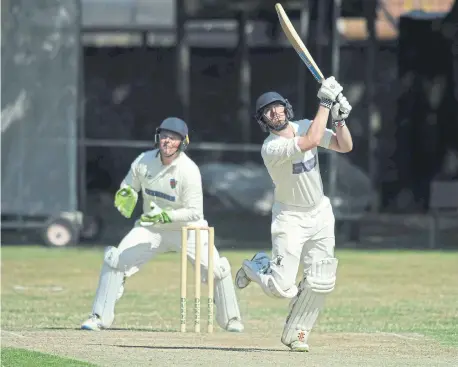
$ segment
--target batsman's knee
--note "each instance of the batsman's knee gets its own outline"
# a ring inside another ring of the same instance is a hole
[[[273,284],[278,288],[286,292],[290,289],[294,288],[296,286],[297,268],[295,264],[293,263],[282,265],[280,266],[275,263],[271,261],[269,264],[269,271],[266,273],[270,273],[273,279]]]
[[[296,282],[295,281],[295,277],[285,276],[277,276],[277,274],[272,272],[272,276],[275,282],[273,283],[277,286],[275,287],[278,288],[286,292],[287,291],[295,286]]]
[[[334,290],[336,282],[336,276],[338,261],[336,258],[324,258],[324,259],[313,261],[310,267],[304,274],[304,279],[303,286],[310,288],[313,291],[317,293],[322,293],[324,294],[332,292]]]

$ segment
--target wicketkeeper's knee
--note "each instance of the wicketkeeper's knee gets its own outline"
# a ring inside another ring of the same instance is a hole
[[[213,270],[214,278],[220,280],[231,276],[231,266],[227,258],[225,257],[221,257],[215,265]],[[201,271],[202,277],[202,281],[207,284],[208,278],[208,269],[203,269],[202,273]]]

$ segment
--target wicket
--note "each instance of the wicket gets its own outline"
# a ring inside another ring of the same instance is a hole
[[[201,230],[208,231],[208,305],[207,332],[212,334],[213,330],[213,317],[214,295],[214,227],[199,227],[187,226],[182,228],[181,255],[181,285],[180,308],[180,332],[186,332],[186,315],[187,293],[187,240],[188,230],[195,230],[195,274],[194,278],[195,286],[195,296],[194,307],[195,311],[194,320],[194,331],[200,333],[200,313],[201,307],[200,303],[201,291],[201,246]]]

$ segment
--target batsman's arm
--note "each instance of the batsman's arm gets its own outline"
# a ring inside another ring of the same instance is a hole
[[[299,137],[297,143],[301,151],[304,152],[312,149],[319,146],[324,136],[325,132],[326,125],[329,117],[329,109],[321,105],[320,105],[318,109],[317,113],[306,133]]]
[[[283,138],[272,141],[262,148],[261,154],[265,163],[268,163],[272,165],[278,165],[290,160],[301,157],[304,151],[312,149],[317,146],[322,142],[325,129],[329,114],[329,109],[322,106],[320,106],[313,122],[308,127],[307,131],[303,134],[290,139]]]
[[[306,151],[315,148],[321,144],[325,133],[326,126],[333,103],[338,99],[343,87],[331,76],[323,81],[318,92],[318,97],[320,100],[320,105],[316,115],[306,133],[302,135],[298,142],[301,151]]]
[[[347,153],[353,150],[353,143],[351,134],[347,126],[345,125],[340,127],[338,126],[336,127],[336,131],[331,138],[329,146],[329,149],[342,153]]]
[[[336,127],[336,132],[330,129],[325,129],[323,137],[319,145],[321,147],[341,153],[347,153],[352,150],[353,146],[352,138],[348,127],[345,126],[341,127]]]
[[[342,153],[350,152],[353,148],[353,143],[351,135],[349,130],[345,122],[349,116],[352,110],[352,106],[344,95],[340,95],[337,102],[331,108],[331,112],[332,120],[336,130],[335,135],[334,132],[329,145],[329,149]]]

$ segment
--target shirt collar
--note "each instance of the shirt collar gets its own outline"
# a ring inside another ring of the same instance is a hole
[[[157,164],[163,167],[164,170],[166,170],[170,168],[175,167],[182,158],[182,155],[185,153],[183,152],[179,152],[178,156],[176,157],[170,165],[166,166],[163,165],[161,159],[160,154],[160,150],[158,149],[155,156]]]

